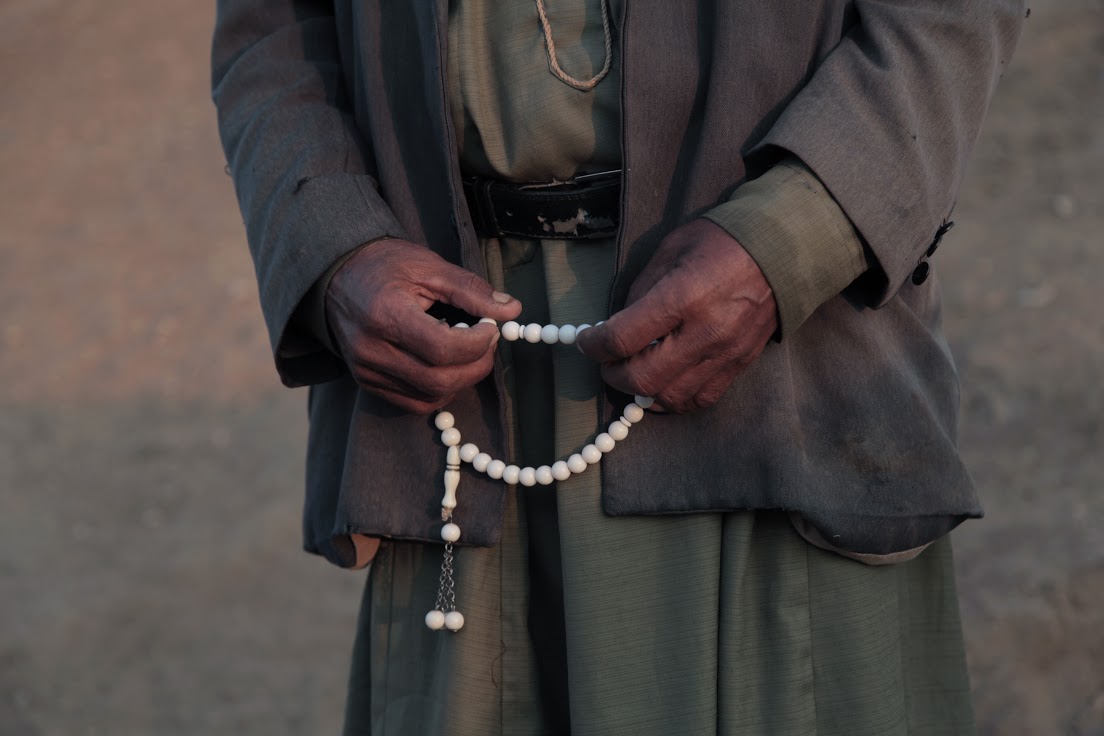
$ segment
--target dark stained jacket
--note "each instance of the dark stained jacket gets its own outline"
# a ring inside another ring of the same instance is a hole
[[[617,27],[621,65],[623,181],[617,281],[609,303],[613,311],[664,234],[727,198],[734,189],[791,153],[811,168],[850,218],[877,266],[811,315],[801,328],[769,346],[713,409],[641,423],[627,442],[601,462],[604,512],[617,516],[772,508],[800,512],[834,546],[880,555],[918,547],[982,511],[956,448],[957,376],[941,329],[938,279],[911,280],[950,211],[993,89],[1017,40],[1024,8],[1013,0],[919,0],[909,3],[827,0],[627,0]],[[304,546],[344,566],[353,562],[350,532],[437,542],[444,454],[430,418],[402,413],[355,386],[340,360],[290,318],[312,285],[339,258],[364,242],[390,235],[421,242],[479,274],[484,267],[463,195],[446,94],[447,1],[413,0],[225,0],[219,2],[211,65],[220,132],[242,209],[278,370],[287,386],[311,385]],[[507,457],[500,370],[451,405],[469,440],[497,457]],[[505,484],[465,472],[460,519],[467,543],[489,545],[498,541]],[[625,399],[611,395],[606,412],[612,419]]]

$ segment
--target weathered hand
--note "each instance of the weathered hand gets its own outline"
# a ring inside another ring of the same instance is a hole
[[[450,263],[426,247],[399,239],[386,239],[365,246],[342,265],[331,280],[326,299],[327,318],[339,348],[357,384],[409,412],[428,413],[448,403],[457,392],[475,384],[491,372],[499,333],[495,325],[480,323],[467,328],[452,328],[425,313],[438,300],[474,315],[506,321],[519,316],[522,306],[516,299],[496,291],[476,274]]]
[[[626,393],[654,397],[659,405],[672,412],[683,412],[716,404],[739,372],[757,358],[777,327],[777,310],[773,294],[758,266],[744,248],[722,228],[707,219],[696,219],[668,234],[630,289],[625,309],[579,335],[576,343],[585,354],[602,363],[602,375],[608,384]]]

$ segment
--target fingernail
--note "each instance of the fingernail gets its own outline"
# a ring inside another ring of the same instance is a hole
[[[508,303],[514,300],[513,297],[508,294],[498,291],[494,291],[492,295],[493,298],[497,303],[504,304]]]

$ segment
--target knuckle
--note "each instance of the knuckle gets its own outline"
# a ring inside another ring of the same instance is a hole
[[[662,387],[656,376],[649,371],[634,371],[630,370],[626,372],[625,379],[628,386],[636,395],[649,396],[654,396],[659,393]]]
[[[723,390],[710,388],[698,393],[693,399],[693,403],[696,408],[703,409],[708,408],[716,404],[724,394]]]
[[[456,388],[448,373],[440,371],[429,371],[422,379],[421,384],[419,388],[429,395],[437,397],[443,396],[454,392]]]
[[[687,409],[685,400],[677,392],[672,392],[664,391],[655,396],[656,401],[670,413],[679,414],[684,413]]]
[[[476,273],[468,271],[465,276],[464,285],[465,290],[471,292],[482,293],[483,289],[483,281]]]
[[[387,331],[391,326],[393,322],[393,313],[387,300],[386,299],[376,298],[367,303],[364,308],[364,318],[366,323],[372,331],[381,332]]]
[[[623,330],[615,328],[608,328],[604,336],[603,347],[608,354],[621,358],[629,357],[629,346],[627,336]]]
[[[437,365],[443,365],[448,361],[450,351],[447,345],[443,342],[435,340],[425,346],[423,353],[426,360],[431,363]]]

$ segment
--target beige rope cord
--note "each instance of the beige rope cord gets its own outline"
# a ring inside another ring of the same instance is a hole
[[[588,81],[581,81],[567,74],[560,66],[558,61],[551,27],[544,4],[544,0],[535,0],[539,17],[544,34],[551,70],[556,77],[573,88],[583,91],[591,91],[610,71],[612,59],[612,41],[610,27],[608,0],[600,0],[601,17],[603,26],[605,53],[605,59],[602,69]]]

